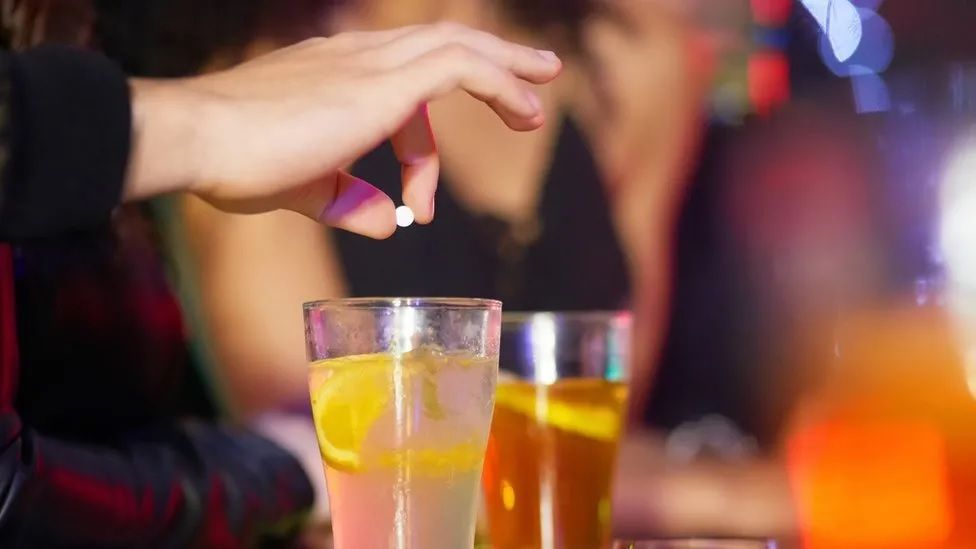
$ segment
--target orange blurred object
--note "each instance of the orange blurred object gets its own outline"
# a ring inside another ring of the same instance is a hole
[[[963,359],[951,324],[940,309],[907,307],[856,314],[832,325],[830,346],[824,338],[818,348],[828,352],[809,355],[822,382],[801,407],[787,440],[786,455],[804,547],[839,549],[976,548],[976,530],[971,519],[976,513],[976,407],[967,386]]]
[[[923,423],[841,422],[817,424],[795,434],[790,442],[789,459],[806,547],[926,547],[946,542],[951,527],[952,517],[946,482],[946,459],[943,439],[937,429]]]

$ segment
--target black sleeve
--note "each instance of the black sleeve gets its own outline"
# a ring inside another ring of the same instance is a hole
[[[103,223],[120,200],[130,147],[131,113],[128,83],[125,75],[106,58],[76,48],[54,45],[41,47],[20,54],[0,53],[0,240],[11,240],[50,235]]]
[[[300,530],[315,497],[299,461],[271,442],[246,430],[201,423],[188,423],[144,433],[114,446],[87,445],[44,436],[21,424],[15,411],[5,406],[0,418],[0,547],[236,547],[287,539]]]
[[[262,547],[287,540],[301,525],[315,498],[312,487],[299,460],[274,443],[246,429],[190,421],[155,425],[122,434],[116,439],[95,445],[48,436],[23,422],[16,406],[20,367],[17,355],[13,268],[10,245],[0,244],[0,548],[135,547]]]

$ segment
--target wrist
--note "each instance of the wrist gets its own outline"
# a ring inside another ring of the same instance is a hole
[[[202,95],[189,89],[184,80],[167,81],[144,79],[130,79],[132,103],[132,143],[129,167],[123,196],[127,200],[139,200],[166,193],[188,190],[200,179],[203,138],[208,117],[207,101]]]

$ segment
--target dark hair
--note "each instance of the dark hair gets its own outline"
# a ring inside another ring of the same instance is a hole
[[[293,42],[313,35],[317,30],[314,25],[320,15],[333,7],[337,0],[93,0],[96,7],[96,38],[98,47],[107,55],[118,61],[129,74],[162,77],[183,76],[197,72],[217,55],[226,55],[229,62],[240,61],[248,44],[256,38],[266,38],[279,42]]]
[[[228,56],[227,62],[237,61],[248,44],[258,37],[288,42],[311,36],[315,31],[312,26],[319,16],[349,0],[0,0],[4,17],[2,38],[6,45],[27,46],[39,36],[55,41],[78,41],[77,33],[92,33],[90,42],[119,63],[130,74],[148,76],[181,76],[196,73],[216,55]],[[597,11],[598,0],[497,0],[505,16],[514,23],[540,32],[557,41],[559,47],[582,51],[582,28],[587,18]],[[8,17],[12,6],[16,7],[17,16]]]
[[[88,42],[93,16],[92,8],[89,0],[0,0],[0,46],[9,49],[23,49],[44,41],[77,44]]]
[[[603,74],[603,69],[584,42],[584,28],[588,19],[596,15],[607,16],[614,20],[620,17],[600,0],[497,0],[504,16],[511,22],[527,29],[531,29],[548,39],[563,54],[568,53],[574,55],[588,75],[597,99],[605,113],[609,115],[615,112],[616,107],[606,87],[606,79]],[[628,21],[620,21],[626,25]]]
[[[97,47],[120,64],[130,74],[152,76],[183,76],[197,72],[216,55],[226,55],[233,61],[243,55],[245,47],[257,37],[283,42],[297,41],[318,31],[314,23],[340,0],[0,0],[0,47],[21,49],[43,42],[58,42]]]

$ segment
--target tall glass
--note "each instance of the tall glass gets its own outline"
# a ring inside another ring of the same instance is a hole
[[[610,493],[619,437],[623,424],[627,391],[625,380],[630,342],[630,318],[627,313],[612,312],[540,313],[506,315],[503,321],[501,371],[496,397],[496,404],[482,481],[491,542],[495,549],[554,548],[596,549],[608,546],[610,531]]]
[[[392,298],[320,301],[304,305],[311,405],[328,483],[336,549],[390,548],[395,549],[454,549],[473,546],[478,488],[491,418],[498,363],[501,303],[489,300]]]

